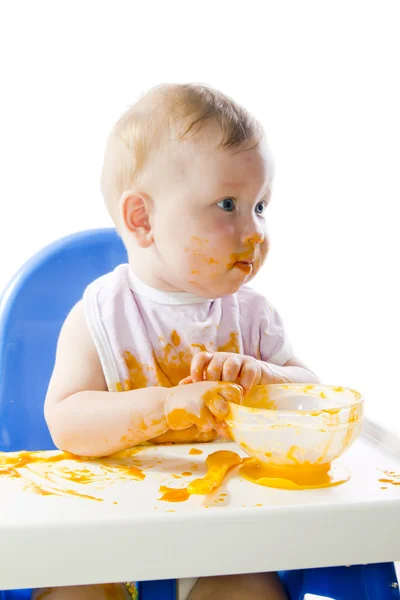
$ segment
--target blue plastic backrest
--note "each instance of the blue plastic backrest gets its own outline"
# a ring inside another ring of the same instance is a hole
[[[115,229],[100,229],[80,232],[57,241],[46,247],[27,262],[14,277],[2,295],[0,302],[0,451],[33,450],[42,450],[54,448],[43,414],[43,406],[48,384],[54,364],[57,340],[62,325],[69,311],[81,297],[86,286],[96,278],[112,270],[119,264],[128,261],[125,249]]]

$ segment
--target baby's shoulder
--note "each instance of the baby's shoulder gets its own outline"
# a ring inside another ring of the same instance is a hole
[[[128,279],[128,272],[129,264],[119,264],[114,270],[102,275],[90,283],[85,290],[84,297],[90,294],[100,294],[114,296],[117,290],[122,289],[129,288]]]

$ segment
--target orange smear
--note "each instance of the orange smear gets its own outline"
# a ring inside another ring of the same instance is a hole
[[[62,496],[70,495],[82,498],[98,501],[104,501],[102,499],[65,488],[62,484],[55,485],[50,475],[58,475],[62,480],[69,481],[82,485],[93,483],[97,484],[112,481],[105,474],[119,475],[119,479],[140,480],[145,479],[145,475],[138,467],[119,461],[130,458],[140,450],[136,448],[119,452],[109,457],[101,459],[92,459],[88,457],[81,457],[65,452],[60,452],[51,456],[45,456],[43,452],[36,452],[22,451],[13,455],[0,454],[0,475],[10,478],[21,479],[24,484],[24,489],[31,492],[45,496],[49,495]],[[72,459],[76,463],[89,462],[100,467],[103,473],[92,472],[89,468],[78,468],[74,469],[67,466],[60,466],[58,470],[47,470],[44,474],[45,483],[41,484],[32,482],[22,469],[31,467],[36,464],[51,465]]]
[[[242,262],[236,262],[234,265],[235,268],[237,268],[247,274],[249,274],[252,272],[253,268],[254,267],[250,264]]]
[[[188,499],[190,495],[187,488],[179,489],[170,488],[166,486],[161,486],[159,491],[164,495],[159,499],[163,501],[174,502],[182,502]]]
[[[123,357],[126,365],[129,372],[130,381],[125,381],[125,391],[129,391],[131,389],[145,388],[149,385],[148,378],[145,373],[145,369],[149,370],[149,367],[142,364],[128,351],[123,352]]]
[[[131,466],[127,466],[125,467],[121,465],[119,468],[120,471],[125,474],[130,478],[138,480],[142,480],[145,478],[145,474],[139,469],[135,467]]]
[[[64,452],[45,458],[41,452],[21,451],[17,454],[12,456],[5,454],[0,455],[0,474],[4,473],[2,467],[10,467],[13,469],[21,468],[33,463],[44,463],[48,464],[55,463],[65,460],[71,459],[76,460],[83,460],[70,453]]]
[[[166,340],[162,337],[159,337],[162,347],[153,354],[154,364],[149,364],[141,363],[138,359],[128,351],[123,352],[123,357],[129,373],[129,378],[124,381],[115,382],[115,389],[120,392],[135,389],[147,387],[150,385],[157,384],[164,387],[172,387],[179,384],[180,381],[186,378],[190,375],[190,367],[193,357],[197,350],[204,351],[208,350],[204,344],[197,343],[191,344],[186,347],[182,347],[182,341],[176,330],[173,330],[170,335],[170,341]],[[229,339],[226,343],[217,348],[216,351],[223,352],[239,353],[240,349],[238,333],[231,331]],[[207,259],[208,262],[216,262],[212,259]],[[208,345],[212,346],[211,340]]]
[[[174,430],[178,430],[188,428],[193,424],[198,427],[202,427],[205,423],[208,416],[208,411],[204,408],[200,411],[200,415],[198,416],[192,413],[188,413],[185,408],[178,408],[173,410],[168,414],[167,419],[168,426]]]
[[[184,379],[190,375],[190,367],[194,353],[188,346],[179,351],[177,347],[181,345],[181,338],[174,329],[171,334],[171,343],[165,343],[162,339],[163,346],[161,352],[154,356],[157,378],[161,386],[168,387],[178,385],[180,381]]]
[[[208,469],[207,473],[204,478],[197,479],[190,483],[188,487],[189,494],[198,494],[205,495],[210,493],[220,486],[225,476],[229,470],[238,465],[243,461],[239,455],[231,451],[218,451],[209,455],[206,462]]]
[[[268,487],[284,489],[310,489],[336,486],[349,480],[351,475],[349,470],[341,465],[336,465],[333,467],[329,464],[307,467],[298,466],[288,467],[264,465],[253,459],[241,467],[240,471],[240,475],[251,482]]]
[[[192,349],[193,348],[197,348],[199,351],[203,352],[206,352],[207,350],[206,346],[203,344],[198,343],[195,343],[191,344]]]
[[[174,330],[171,335],[171,339],[172,343],[175,347],[179,346],[181,342],[181,339],[177,332]]]
[[[200,432],[197,427],[194,425],[186,429],[178,430],[169,430],[165,433],[151,440],[151,444],[157,444],[168,445],[185,443],[204,442],[209,442],[214,440],[217,436],[216,432],[213,430],[209,432]]]
[[[246,395],[243,400],[242,405],[250,408],[265,409],[272,410],[276,410],[276,406],[275,402],[271,400],[270,395],[270,391],[268,386],[254,386]]]
[[[86,499],[94,500],[95,501],[102,502],[105,500],[102,498],[98,498],[90,495],[84,494],[82,494],[70,489],[63,489],[61,495],[70,495],[81,498]]]
[[[398,473],[391,471],[381,471],[385,476],[385,478],[380,478],[378,481],[382,483],[387,483],[396,486],[400,485],[400,473]],[[388,489],[386,488],[381,488],[384,489]]]
[[[218,451],[209,455],[206,461],[208,470],[204,478],[197,479],[192,482],[185,488],[177,489],[161,486],[159,490],[163,495],[159,500],[173,502],[179,502],[186,501],[191,494],[202,495],[209,494],[220,486],[227,472],[232,468],[240,464],[243,460],[236,453],[229,451]]]
[[[203,454],[203,451],[201,450],[195,449],[197,448],[192,448],[189,452],[190,455],[199,455]]]
[[[230,335],[229,341],[225,344],[218,347],[218,352],[240,353],[239,343],[238,338],[238,333],[236,332],[231,332]]]

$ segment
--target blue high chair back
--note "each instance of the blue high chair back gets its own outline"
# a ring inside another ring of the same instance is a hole
[[[99,229],[79,232],[52,243],[34,256],[18,271],[2,295],[0,302],[0,451],[33,450],[42,450],[54,448],[43,414],[43,404],[54,363],[57,340],[62,324],[70,310],[81,297],[86,286],[92,281],[127,260],[125,248],[114,229]]]

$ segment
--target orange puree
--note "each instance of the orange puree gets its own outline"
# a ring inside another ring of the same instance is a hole
[[[204,478],[197,479],[192,482],[185,488],[177,489],[161,486],[159,491],[163,494],[160,500],[172,502],[179,502],[187,500],[191,494],[205,495],[210,493],[220,486],[227,472],[232,468],[240,464],[242,460],[239,455],[231,451],[218,451],[209,455],[206,461],[208,470]]]
[[[190,495],[187,488],[178,489],[172,488],[165,486],[161,486],[159,490],[163,495],[160,500],[171,502],[179,502],[186,501]]]
[[[205,407],[200,412],[199,416],[189,412],[183,408],[177,408],[171,411],[168,415],[167,420],[168,426],[174,430],[189,428],[193,424],[199,427],[203,426],[205,424],[206,416],[208,416],[208,413]]]
[[[88,457],[79,457],[66,452],[61,452],[47,457],[43,452],[21,451],[12,455],[0,453],[0,475],[10,478],[19,478],[25,483],[25,489],[40,495],[55,495],[60,496],[69,495],[97,501],[103,501],[103,499],[81,493],[68,488],[61,484],[55,484],[51,476],[55,475],[66,481],[70,481],[82,485],[94,483],[102,483],[124,479],[143,480],[146,476],[140,469],[133,465],[123,461],[128,459],[138,452],[138,448],[120,452],[106,458],[98,459],[92,459]],[[26,468],[29,472],[34,464],[40,464],[51,467],[41,474],[45,482],[41,484],[32,482],[22,469]],[[56,469],[52,468],[54,464],[73,459],[75,463],[89,462],[100,468],[101,473],[91,471],[86,464],[84,468],[73,468],[69,466],[60,464]]]
[[[189,452],[190,455],[201,455],[203,452],[204,451],[194,448],[192,448]]]
[[[210,493],[220,486],[227,472],[232,468],[242,463],[241,457],[237,454],[231,451],[218,451],[209,455],[206,461],[208,468],[208,470],[204,478],[197,479],[190,483],[187,490],[192,494],[208,494]]]
[[[385,476],[384,478],[381,478],[377,481],[384,483],[388,483],[392,485],[396,486],[400,485],[400,473],[398,473],[391,471],[389,471],[385,470],[387,471],[382,471]],[[381,488],[384,489],[388,489],[386,488]]]
[[[308,489],[330,487],[338,485],[347,481],[350,479],[350,471],[345,467],[341,465],[333,465],[329,464],[312,466],[268,466],[251,459],[244,464],[240,470],[240,475],[249,481],[263,486],[284,489]]]

